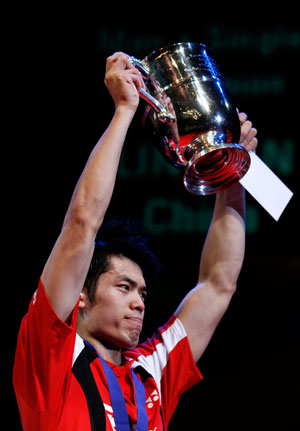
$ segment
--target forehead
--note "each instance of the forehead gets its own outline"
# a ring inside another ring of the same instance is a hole
[[[110,259],[110,268],[108,272],[111,276],[118,278],[128,277],[134,281],[138,284],[142,284],[145,285],[145,282],[142,271],[139,265],[130,259],[126,257],[122,256],[117,256],[113,255]]]

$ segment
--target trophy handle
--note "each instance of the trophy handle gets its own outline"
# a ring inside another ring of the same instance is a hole
[[[176,120],[159,101],[147,91],[143,89],[140,89],[139,92],[140,97],[146,101],[158,114],[158,121],[165,122],[169,120],[174,121]],[[158,86],[155,82],[152,76],[148,70],[143,64],[141,60],[135,58],[132,55],[129,59],[132,64],[141,72],[145,80],[150,80],[155,89],[159,92],[160,90]]]
[[[143,65],[142,61],[132,56],[129,59],[133,66],[134,66],[143,74],[145,78],[149,78],[150,77],[150,73],[148,69]]]

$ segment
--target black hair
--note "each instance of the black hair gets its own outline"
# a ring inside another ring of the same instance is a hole
[[[146,284],[150,283],[157,278],[161,267],[158,259],[150,249],[148,245],[151,239],[139,223],[128,218],[124,219],[114,219],[104,223],[100,228],[97,234],[94,252],[84,286],[87,288],[89,299],[93,302],[99,276],[110,269],[110,258],[113,256],[124,257],[128,258],[139,265],[145,278]]]

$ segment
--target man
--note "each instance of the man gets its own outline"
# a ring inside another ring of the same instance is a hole
[[[14,385],[24,430],[128,430],[166,430],[181,394],[203,378],[196,364],[208,344],[234,293],[244,254],[245,225],[244,191],[238,182],[228,190],[217,194],[213,218],[201,258],[198,284],[187,296],[165,326],[143,344],[138,345],[145,309],[146,282],[157,266],[140,233],[125,224],[102,225],[113,191],[120,156],[128,128],[136,111],[139,101],[138,91],[143,85],[143,79],[124,53],[117,53],[107,59],[105,83],[116,105],[112,121],[92,152],[75,189],[59,236],[42,273],[38,289],[34,294],[27,314],[23,319],[18,339],[14,369]],[[239,114],[241,123],[241,143],[249,150],[255,150],[257,144],[256,131],[245,114]]]

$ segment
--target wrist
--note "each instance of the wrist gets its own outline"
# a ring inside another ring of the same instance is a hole
[[[217,193],[217,195],[221,196],[224,200],[233,200],[243,198],[245,194],[245,190],[243,186],[237,180],[237,182],[225,189]]]
[[[125,122],[131,122],[135,114],[137,108],[135,107],[133,107],[127,104],[120,104],[115,107],[115,109],[114,116],[121,119]]]
[[[243,186],[238,182],[224,190],[217,193],[216,204],[220,207],[231,207],[237,211],[242,215],[246,214],[245,213],[245,190]]]

